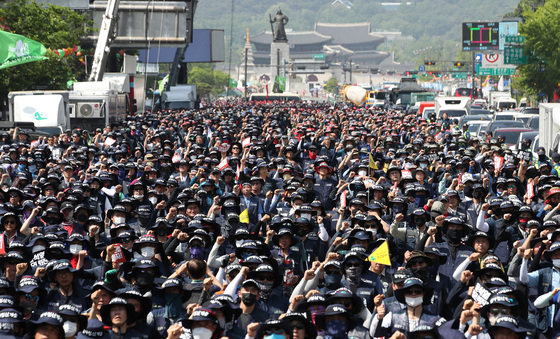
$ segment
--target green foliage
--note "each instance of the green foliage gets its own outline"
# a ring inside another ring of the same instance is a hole
[[[336,78],[330,78],[326,83],[326,88],[327,92],[332,93],[337,93],[338,91],[338,82]]]
[[[549,0],[535,11],[527,10],[523,13],[525,21],[520,27],[521,33],[526,37],[525,50],[533,52],[535,56],[528,65],[520,66],[521,76],[521,85],[530,90],[530,94],[536,94],[542,92],[550,98],[554,90],[560,81],[560,41],[554,37],[560,36],[560,0]]]
[[[31,0],[11,0],[0,8],[0,17],[4,30],[22,35],[42,43],[48,49],[58,49],[72,47],[80,44],[80,38],[86,35],[92,27],[86,16],[66,8],[52,5],[42,6]],[[26,90],[37,88],[52,89],[65,89],[68,81],[77,78],[84,70],[83,65],[78,61],[79,57],[74,54],[62,59],[52,52],[47,52],[48,60],[24,64],[6,69],[0,70],[0,98],[5,98],[9,91]]]
[[[212,66],[203,64],[199,64],[189,69],[188,75],[189,83],[192,84],[196,84],[197,88],[197,92],[202,97],[216,96],[220,93],[224,91],[228,84],[229,78],[227,74],[221,71],[214,70]]]
[[[539,7],[545,4],[546,0],[520,0],[517,6],[512,12],[508,13],[503,17],[508,18],[521,18],[525,19],[524,14],[527,11],[533,12],[534,11]]]
[[[514,9],[520,0],[502,0],[498,1],[478,0],[461,1],[453,0],[414,0],[410,6],[402,6],[394,10],[389,10],[381,5],[381,0],[352,0],[353,5],[350,9],[339,3],[331,5],[332,1],[322,0],[303,1],[299,0],[245,0],[241,1],[229,0],[206,0],[197,7],[194,24],[196,28],[224,28],[226,32],[226,60],[228,60],[230,31],[231,5],[234,1],[234,17],[232,63],[240,63],[245,35],[245,29],[249,28],[252,36],[270,28],[267,14],[274,14],[278,7],[290,18],[286,28],[296,31],[313,30],[315,22],[341,23],[370,22],[372,31],[400,31],[405,35],[410,35],[415,40],[398,42],[392,49],[384,45],[380,46],[380,50],[394,51],[398,62],[415,62],[425,57],[438,57],[443,60],[454,60],[460,48],[461,36],[461,23],[467,21],[499,21],[505,13]],[[430,52],[413,54],[413,52],[429,46],[434,46]]]

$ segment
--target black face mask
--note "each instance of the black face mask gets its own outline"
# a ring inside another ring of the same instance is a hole
[[[242,293],[242,302],[247,306],[251,306],[255,304],[257,300],[257,296],[253,294],[249,293]]]
[[[453,243],[459,243],[463,235],[463,231],[461,230],[452,229],[448,229],[446,233],[446,235],[449,241]]]
[[[426,221],[424,218],[415,218],[414,220],[414,224],[418,227],[420,227],[424,225]]]
[[[167,230],[165,229],[157,229],[156,235],[157,234],[159,236],[167,236],[168,234]]]
[[[484,196],[484,192],[481,190],[474,190],[472,194],[473,198],[478,199],[482,199]]]
[[[84,214],[78,214],[80,215],[76,216],[76,220],[82,223],[88,220],[88,216]]]
[[[143,287],[148,287],[152,285],[154,280],[154,276],[151,274],[142,272],[138,272],[140,273],[137,273],[136,280],[137,285]]]

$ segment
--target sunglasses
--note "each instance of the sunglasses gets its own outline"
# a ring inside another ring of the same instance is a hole
[[[408,289],[405,293],[405,294],[412,295],[419,295],[423,294],[423,290],[422,289],[418,289],[414,288],[415,289]]]
[[[296,323],[291,325],[291,328],[294,329],[300,330],[305,329],[305,325],[301,323]]]
[[[488,312],[490,314],[494,316],[504,315],[508,315],[509,314],[509,310],[504,308],[500,309],[501,308],[490,308]]]
[[[16,224],[16,221],[14,220],[7,220],[3,222],[4,226],[6,224]]]
[[[39,300],[39,296],[34,296],[29,293],[27,293],[24,295],[27,300],[32,300],[36,302],[40,301]]]
[[[267,276],[262,276],[261,275],[260,280],[266,281],[264,280],[269,281],[274,281],[274,277],[272,276],[265,275]]]
[[[339,270],[325,270],[325,274],[331,275],[334,274],[341,274],[341,271]]]

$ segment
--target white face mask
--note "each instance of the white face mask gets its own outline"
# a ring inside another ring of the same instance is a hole
[[[359,177],[360,176],[367,176],[367,171],[362,171],[364,170],[358,172]]]
[[[115,217],[114,220],[114,222],[116,225],[125,223],[126,222],[126,218],[124,217]]]
[[[303,213],[302,215],[301,213],[301,217],[307,219],[305,220],[310,220],[311,218],[311,214],[307,213]]]
[[[67,321],[63,323],[63,327],[65,336],[65,338],[73,337],[76,334],[77,330],[77,323],[68,321]]]
[[[220,328],[225,329],[226,325],[226,321],[225,318],[218,318],[218,321]]]
[[[141,252],[142,256],[149,259],[153,258],[153,257],[155,253],[155,249],[152,247],[143,247],[141,250]]]
[[[236,247],[240,247],[242,245],[243,241],[244,240],[238,240],[235,242],[236,246]]]
[[[490,325],[493,326],[496,322],[497,318],[501,315],[496,315],[488,314],[488,320]]]
[[[134,194],[134,198],[138,200],[142,200],[144,196],[142,195],[144,194]]]
[[[373,228],[375,229],[368,229],[367,231],[371,234],[373,238],[375,238],[377,234],[377,229]]]
[[[423,302],[423,296],[415,297],[406,297],[405,295],[405,301],[407,305],[411,307],[415,307],[421,305]]]
[[[32,248],[32,252],[35,253],[40,252],[45,250],[45,246],[41,245],[34,245]]]
[[[70,245],[69,249],[71,254],[77,255],[82,249],[82,245],[77,244],[74,244]]]
[[[213,332],[210,330],[206,328],[202,327],[199,327],[192,330],[192,335],[194,339],[210,339],[212,336]]]
[[[156,204],[158,199],[156,198],[158,197],[150,197],[148,200],[154,205]]]
[[[560,259],[552,259],[553,266],[560,268]]]

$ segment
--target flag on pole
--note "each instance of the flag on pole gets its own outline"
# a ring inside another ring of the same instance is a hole
[[[161,94],[164,91],[167,84],[169,80],[169,74],[167,74],[162,80],[158,81],[158,89]]]
[[[237,88],[238,84],[238,82],[234,79],[230,78],[229,81],[229,88]]]
[[[17,34],[10,33],[0,30],[0,69],[6,68],[22,64],[41,60],[48,59],[45,55],[47,51],[46,47],[39,42]]]
[[[375,162],[371,153],[369,155],[369,166],[371,169],[378,170],[378,168]]]
[[[497,87],[498,91],[504,91],[504,80],[503,76],[500,76],[500,79],[499,79]]]
[[[275,82],[276,84],[278,89],[283,92],[284,91],[285,91],[286,78],[278,75],[277,77],[276,75]]]
[[[245,223],[248,224],[249,222],[249,218],[248,211],[246,208],[239,216],[239,220],[241,223]]]
[[[387,240],[386,240],[376,249],[368,256],[367,261],[378,263],[385,265],[391,266],[388,244]]]

